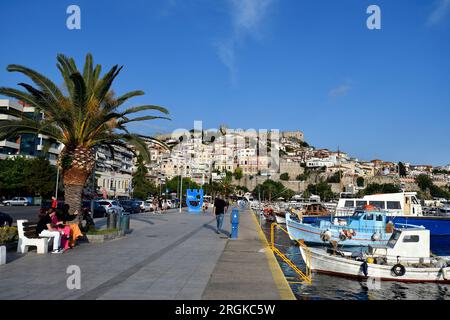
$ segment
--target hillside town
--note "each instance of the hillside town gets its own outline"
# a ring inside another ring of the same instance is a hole
[[[409,191],[417,191],[418,187],[414,179],[420,175],[428,175],[436,186],[444,187],[450,184],[450,165],[437,167],[427,164],[397,163],[378,159],[368,160],[357,159],[343,150],[333,150],[311,146],[306,142],[304,133],[300,131],[279,131],[231,130],[224,126],[217,130],[199,131],[193,130],[157,136],[171,148],[166,148],[154,143],[149,139],[147,143],[151,158],[147,165],[147,179],[160,187],[175,177],[187,178],[199,185],[223,180],[228,172],[233,174],[233,183],[251,191],[258,185],[267,180],[277,181],[297,194],[302,194],[309,185],[322,181],[328,182],[334,193],[347,192],[355,194],[370,183],[389,184],[396,184]],[[132,196],[133,188],[132,184],[133,174],[136,170],[136,156],[129,150],[115,146],[113,150],[103,147],[96,150],[96,163],[95,170],[96,192],[110,198],[128,198]],[[59,143],[49,142],[46,136],[25,134],[13,139],[0,141],[0,159],[20,157],[31,158],[44,155],[53,166],[63,146]],[[1,110],[12,109],[17,111],[18,116],[29,117],[36,114],[34,108],[23,103],[10,100],[0,100],[0,121],[16,118],[9,111],[7,115]]]

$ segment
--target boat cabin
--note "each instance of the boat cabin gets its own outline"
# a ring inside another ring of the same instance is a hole
[[[341,218],[335,217],[332,222],[333,227],[338,228],[351,229],[359,231],[368,232],[378,232],[381,234],[393,232],[390,230],[386,230],[386,224],[387,220],[385,212],[373,208],[369,208],[365,210],[360,209],[356,210],[354,214],[350,217],[345,218]],[[324,225],[330,222],[323,221],[321,227],[327,227]]]
[[[408,228],[406,229],[395,229],[386,246],[373,245],[369,245],[369,254],[378,257],[385,257],[388,263],[408,262],[413,263],[430,263],[430,231],[423,228]]]
[[[326,207],[319,203],[314,203],[316,204],[309,204],[304,207],[303,211],[303,215],[320,216],[327,216],[329,213]]]
[[[346,216],[350,215],[358,208],[364,207],[366,205],[372,205],[387,212],[389,216],[422,216],[422,207],[416,195],[416,192],[404,192],[400,193],[384,194],[367,195],[362,198],[340,198],[336,210],[336,216]]]

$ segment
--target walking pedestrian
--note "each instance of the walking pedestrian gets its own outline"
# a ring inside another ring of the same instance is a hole
[[[162,213],[163,207],[162,202],[162,198],[160,197],[158,197],[158,205],[160,213]]]
[[[223,224],[224,215],[228,210],[228,208],[229,204],[224,200],[222,195],[219,194],[215,200],[214,203],[214,207],[213,211],[216,217],[216,222],[217,224],[216,229],[216,233],[219,234]]]

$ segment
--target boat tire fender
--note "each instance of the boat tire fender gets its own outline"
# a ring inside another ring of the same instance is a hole
[[[361,266],[362,271],[365,277],[366,276],[367,278],[368,274],[368,265],[367,261],[364,261]]]
[[[406,271],[405,267],[401,264],[397,264],[393,266],[391,270],[395,276],[400,276],[398,277],[405,275]]]

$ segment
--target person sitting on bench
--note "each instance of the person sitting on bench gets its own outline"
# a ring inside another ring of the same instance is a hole
[[[10,227],[11,227],[13,222],[13,218],[9,215],[5,213],[1,212],[0,213],[0,227],[7,225]]]
[[[62,253],[64,250],[60,248],[61,236],[64,232],[57,229],[58,227],[52,223],[52,217],[56,214],[55,210],[49,210],[49,212],[39,220],[36,229],[37,234],[41,237],[53,238],[53,249],[52,253]]]

